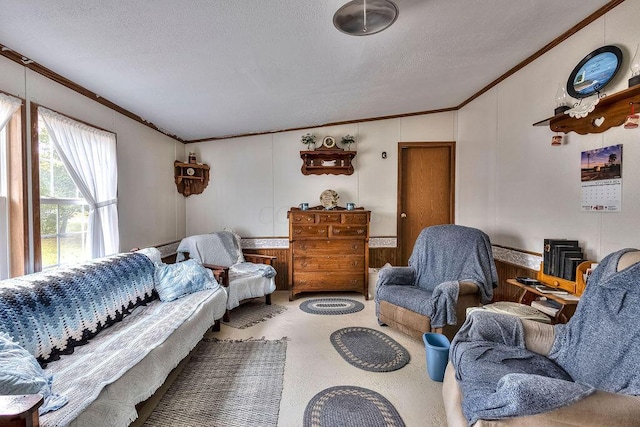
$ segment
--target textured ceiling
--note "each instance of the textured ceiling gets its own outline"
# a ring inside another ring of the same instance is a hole
[[[395,0],[401,13],[393,26],[379,34],[363,37],[348,36],[333,28],[333,13],[348,0],[82,0],[0,0],[0,43],[134,113],[170,133],[187,140],[306,127],[329,123],[455,107],[605,4],[605,0]]]

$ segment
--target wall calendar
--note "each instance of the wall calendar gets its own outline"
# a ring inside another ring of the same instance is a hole
[[[616,212],[621,212],[622,186],[622,144],[581,152],[581,211],[587,211]]]

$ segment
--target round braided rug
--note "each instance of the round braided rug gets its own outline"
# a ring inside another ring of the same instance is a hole
[[[410,360],[409,352],[405,348],[390,337],[383,333],[374,329],[362,327],[347,327],[336,331],[331,334],[330,339],[331,343],[341,356],[349,363],[354,366],[367,371],[378,372],[387,372],[397,370],[406,365]]]
[[[364,304],[355,300],[344,298],[320,298],[316,299],[312,299],[302,302],[299,307],[303,311],[307,313],[325,315],[337,315],[354,313],[360,311],[364,308]]]
[[[378,393],[368,389],[354,386],[336,386],[324,390],[314,396],[305,409],[303,427],[384,427],[405,427],[404,423],[398,412],[388,400]]]

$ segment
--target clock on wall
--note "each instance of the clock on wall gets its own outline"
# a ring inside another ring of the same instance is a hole
[[[608,45],[594,50],[581,60],[575,67],[569,77],[567,84],[567,91],[570,96],[580,99],[588,97],[601,91],[615,76],[620,68],[622,60],[622,50],[616,46]]]

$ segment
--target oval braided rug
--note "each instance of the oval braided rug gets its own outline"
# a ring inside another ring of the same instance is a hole
[[[367,371],[378,372],[387,372],[399,369],[406,365],[410,361],[410,356],[408,352],[405,348],[390,337],[383,333],[374,329],[363,327],[347,327],[336,331],[331,334],[330,339],[331,343],[341,356],[349,363],[354,366]]]
[[[328,315],[350,314],[360,311],[364,308],[364,304],[357,301],[345,298],[318,298],[316,299],[312,299],[302,302],[299,307],[302,311],[313,314]]]
[[[405,427],[404,422],[395,408],[388,400],[378,393],[368,389],[354,386],[336,386],[324,390],[314,396],[305,409],[303,427],[384,427]]]

